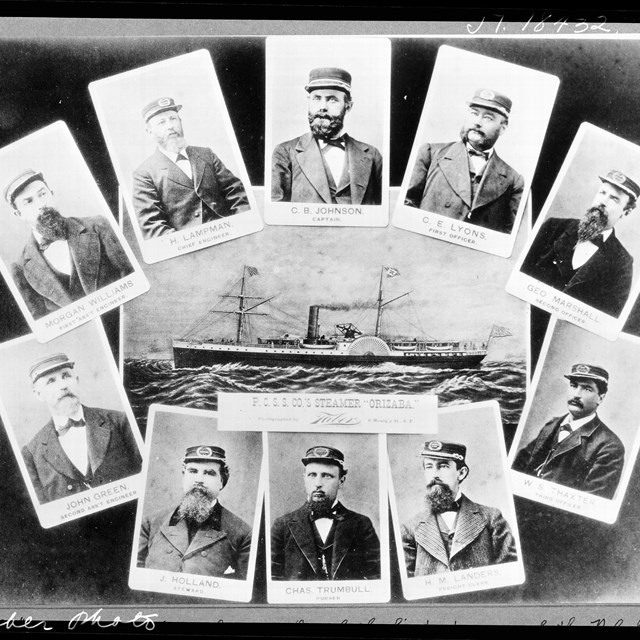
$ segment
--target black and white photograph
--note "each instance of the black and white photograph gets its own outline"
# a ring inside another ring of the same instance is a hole
[[[90,83],[90,92],[144,260],[151,263],[216,245],[262,229],[262,221],[209,52],[200,50]]]
[[[634,392],[640,355],[640,345],[624,335],[613,343],[565,321],[554,319],[550,324],[534,376],[531,390],[509,456],[513,488],[516,494],[547,505],[608,523],[615,522],[635,463],[640,442],[640,401]]]
[[[248,602],[252,598],[263,492],[263,472],[262,433],[219,432],[215,412],[153,405],[150,410],[145,447],[147,455],[143,472],[144,492],[138,508],[129,582],[132,589],[160,592],[183,596],[242,602]]]
[[[330,36],[315,38],[293,36],[268,38],[266,57],[265,212],[265,221],[269,224],[317,226],[376,227],[387,226],[389,219],[390,52],[390,41],[385,38],[338,38]]]
[[[390,566],[386,475],[385,436],[377,434],[326,433],[309,431],[302,433],[268,433],[268,477],[265,501],[267,529],[267,598],[270,603],[288,603],[329,604],[387,602],[390,596],[389,571]]]
[[[637,264],[640,259],[640,225],[635,209],[640,190],[640,147],[588,123],[583,123],[578,131],[560,172],[535,224],[528,242],[507,285],[507,290],[560,319],[568,321],[611,340],[617,337],[640,291]]]
[[[0,344],[0,413],[34,508],[42,527],[50,528],[137,498],[142,461],[142,439],[122,385],[100,320],[95,320],[43,345],[31,335]]]
[[[496,59],[444,45],[438,52],[413,147],[391,222],[398,227],[504,257],[510,256],[523,215],[531,184],[559,84],[557,77],[504,60]]]
[[[452,595],[521,584],[525,578],[514,506],[506,463],[507,458],[498,404],[494,400],[439,410],[438,434],[391,434],[387,436],[390,478],[390,501],[394,524],[394,534],[404,596],[409,600]]]
[[[119,229],[66,124],[59,121],[0,149],[0,179],[2,183],[3,232],[0,241],[0,269],[31,329],[41,342],[46,342],[85,323],[147,291],[149,285],[133,253]]]

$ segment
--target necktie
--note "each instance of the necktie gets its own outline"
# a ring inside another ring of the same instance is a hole
[[[455,512],[459,511],[460,507],[460,505],[459,501],[454,501],[449,509],[448,509],[445,511],[451,512]]]
[[[54,238],[53,239],[43,238],[38,241],[38,247],[41,252],[43,252],[53,243],[57,241],[66,240],[66,234],[65,236]]]
[[[177,157],[176,158],[176,162],[183,161],[188,161],[188,157],[182,153],[178,153]]]
[[[334,139],[326,139],[322,138],[322,140],[325,144],[325,150],[329,147],[336,147],[345,150],[345,146],[344,135]]]
[[[561,442],[569,436],[572,432],[572,430],[569,424],[564,424],[562,425],[561,425],[557,436],[558,442]]]
[[[488,158],[489,152],[487,151],[479,151],[473,148],[474,147],[469,147],[468,150],[468,154],[471,156],[475,156],[484,158],[485,160]]]
[[[57,429],[59,437],[63,435],[71,428],[76,427],[81,427],[85,426],[85,421],[82,419],[76,421],[76,420],[70,418],[66,424],[61,427]]]
[[[604,240],[601,234],[600,234],[590,240],[590,242],[600,248],[604,245]]]

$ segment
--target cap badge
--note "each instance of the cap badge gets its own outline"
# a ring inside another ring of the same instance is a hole
[[[494,100],[495,96],[495,94],[493,91],[484,89],[480,92],[479,97],[486,100]]]
[[[611,171],[609,175],[611,179],[619,184],[624,184],[626,181],[626,176],[620,172],[616,171]]]
[[[323,447],[316,447],[314,450],[313,454],[316,456],[321,457],[328,457],[330,453],[328,449]]]
[[[168,98],[162,98],[158,100],[158,105],[162,107],[167,106],[171,104],[171,100]]]
[[[590,368],[588,366],[584,365],[579,365],[574,368],[577,373],[581,373],[586,374],[590,372]]]
[[[428,449],[432,451],[439,451],[441,450],[443,445],[440,441],[430,441],[428,445]]]
[[[197,452],[196,452],[198,456],[207,457],[212,457],[213,453],[210,447],[204,446],[202,446],[197,449]]]

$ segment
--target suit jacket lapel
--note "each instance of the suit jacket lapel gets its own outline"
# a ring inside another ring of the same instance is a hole
[[[498,155],[494,152],[485,167],[473,204],[474,209],[478,208],[496,200],[505,192],[509,184],[507,174],[506,165]]]
[[[85,421],[87,428],[87,433],[88,455],[91,469],[94,473],[100,466],[104,460],[111,436],[111,431],[105,424],[101,415],[83,406]]]
[[[194,186],[194,181],[190,180],[188,176],[172,161],[163,153],[157,148],[154,155],[158,166],[158,170],[167,175],[167,179],[179,184],[192,190]]]
[[[56,276],[39,249],[36,241],[32,233],[23,251],[25,277],[32,288],[44,297],[61,307],[71,304],[73,300],[70,294]]]
[[[300,138],[295,148],[297,160],[303,173],[316,191],[325,202],[331,203],[331,195],[320,150],[311,133],[307,133]]]
[[[372,156],[368,152],[369,148],[367,144],[361,148],[350,136],[346,135],[346,159],[348,162],[350,178],[350,189],[351,201],[353,205],[361,204],[364,197],[367,186],[369,182],[373,164]]]
[[[220,531],[210,528],[199,528],[184,554],[184,558],[185,560],[195,555],[204,549],[209,547],[227,535],[225,531]]]
[[[78,220],[70,218],[67,222],[68,235],[67,239],[73,263],[75,267],[72,278],[77,277],[85,294],[96,292],[100,259],[100,242],[97,234],[91,232]],[[74,291],[73,283],[69,290]]]
[[[331,567],[332,579],[334,578],[350,547],[355,534],[355,530],[351,525],[352,521],[342,505],[339,502],[336,507],[338,514],[334,521],[334,532],[333,553]]]
[[[65,453],[60,444],[53,421],[51,419],[47,425],[46,439],[44,441],[46,448],[44,455],[45,459],[50,463],[57,472],[66,477],[73,479],[77,477],[78,472]]]
[[[457,519],[456,526],[451,549],[451,558],[459,553],[479,536],[485,527],[485,520],[479,512],[467,498],[463,495],[461,499],[461,504]]]
[[[180,552],[184,556],[189,547],[188,532],[186,521],[182,518],[175,524],[171,526],[170,522],[173,514],[170,514],[160,528],[160,531],[170,544]]]
[[[568,284],[568,286],[571,286],[592,280],[600,278],[602,273],[609,269],[608,263],[611,262],[610,255],[613,242],[615,239],[615,232],[613,229],[611,234],[603,244],[591,257],[586,263],[579,268]]]
[[[433,514],[427,513],[424,519],[417,524],[415,531],[415,541],[419,544],[432,556],[447,567],[449,566],[449,560],[447,553],[436,518]]]
[[[195,150],[191,147],[186,148],[192,169],[193,175],[193,183],[187,186],[194,188],[197,193],[200,188],[204,175],[207,166],[205,162]]]
[[[471,208],[471,189],[469,164],[467,152],[464,143],[460,142],[451,146],[447,153],[440,158],[438,165],[447,181],[452,189],[469,208]]]
[[[583,437],[590,437],[593,433],[601,424],[598,417],[594,415],[594,418],[586,424],[580,427],[559,443],[550,458],[552,460],[580,446]]]
[[[316,548],[311,527],[311,523],[309,519],[306,515],[306,510],[298,510],[295,515],[287,524],[292,535],[296,543],[314,572],[316,574]]]

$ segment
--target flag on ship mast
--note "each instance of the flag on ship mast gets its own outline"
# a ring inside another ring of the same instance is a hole
[[[400,271],[395,268],[391,267],[386,267],[385,265],[385,269],[387,277],[390,278],[400,275]]]

